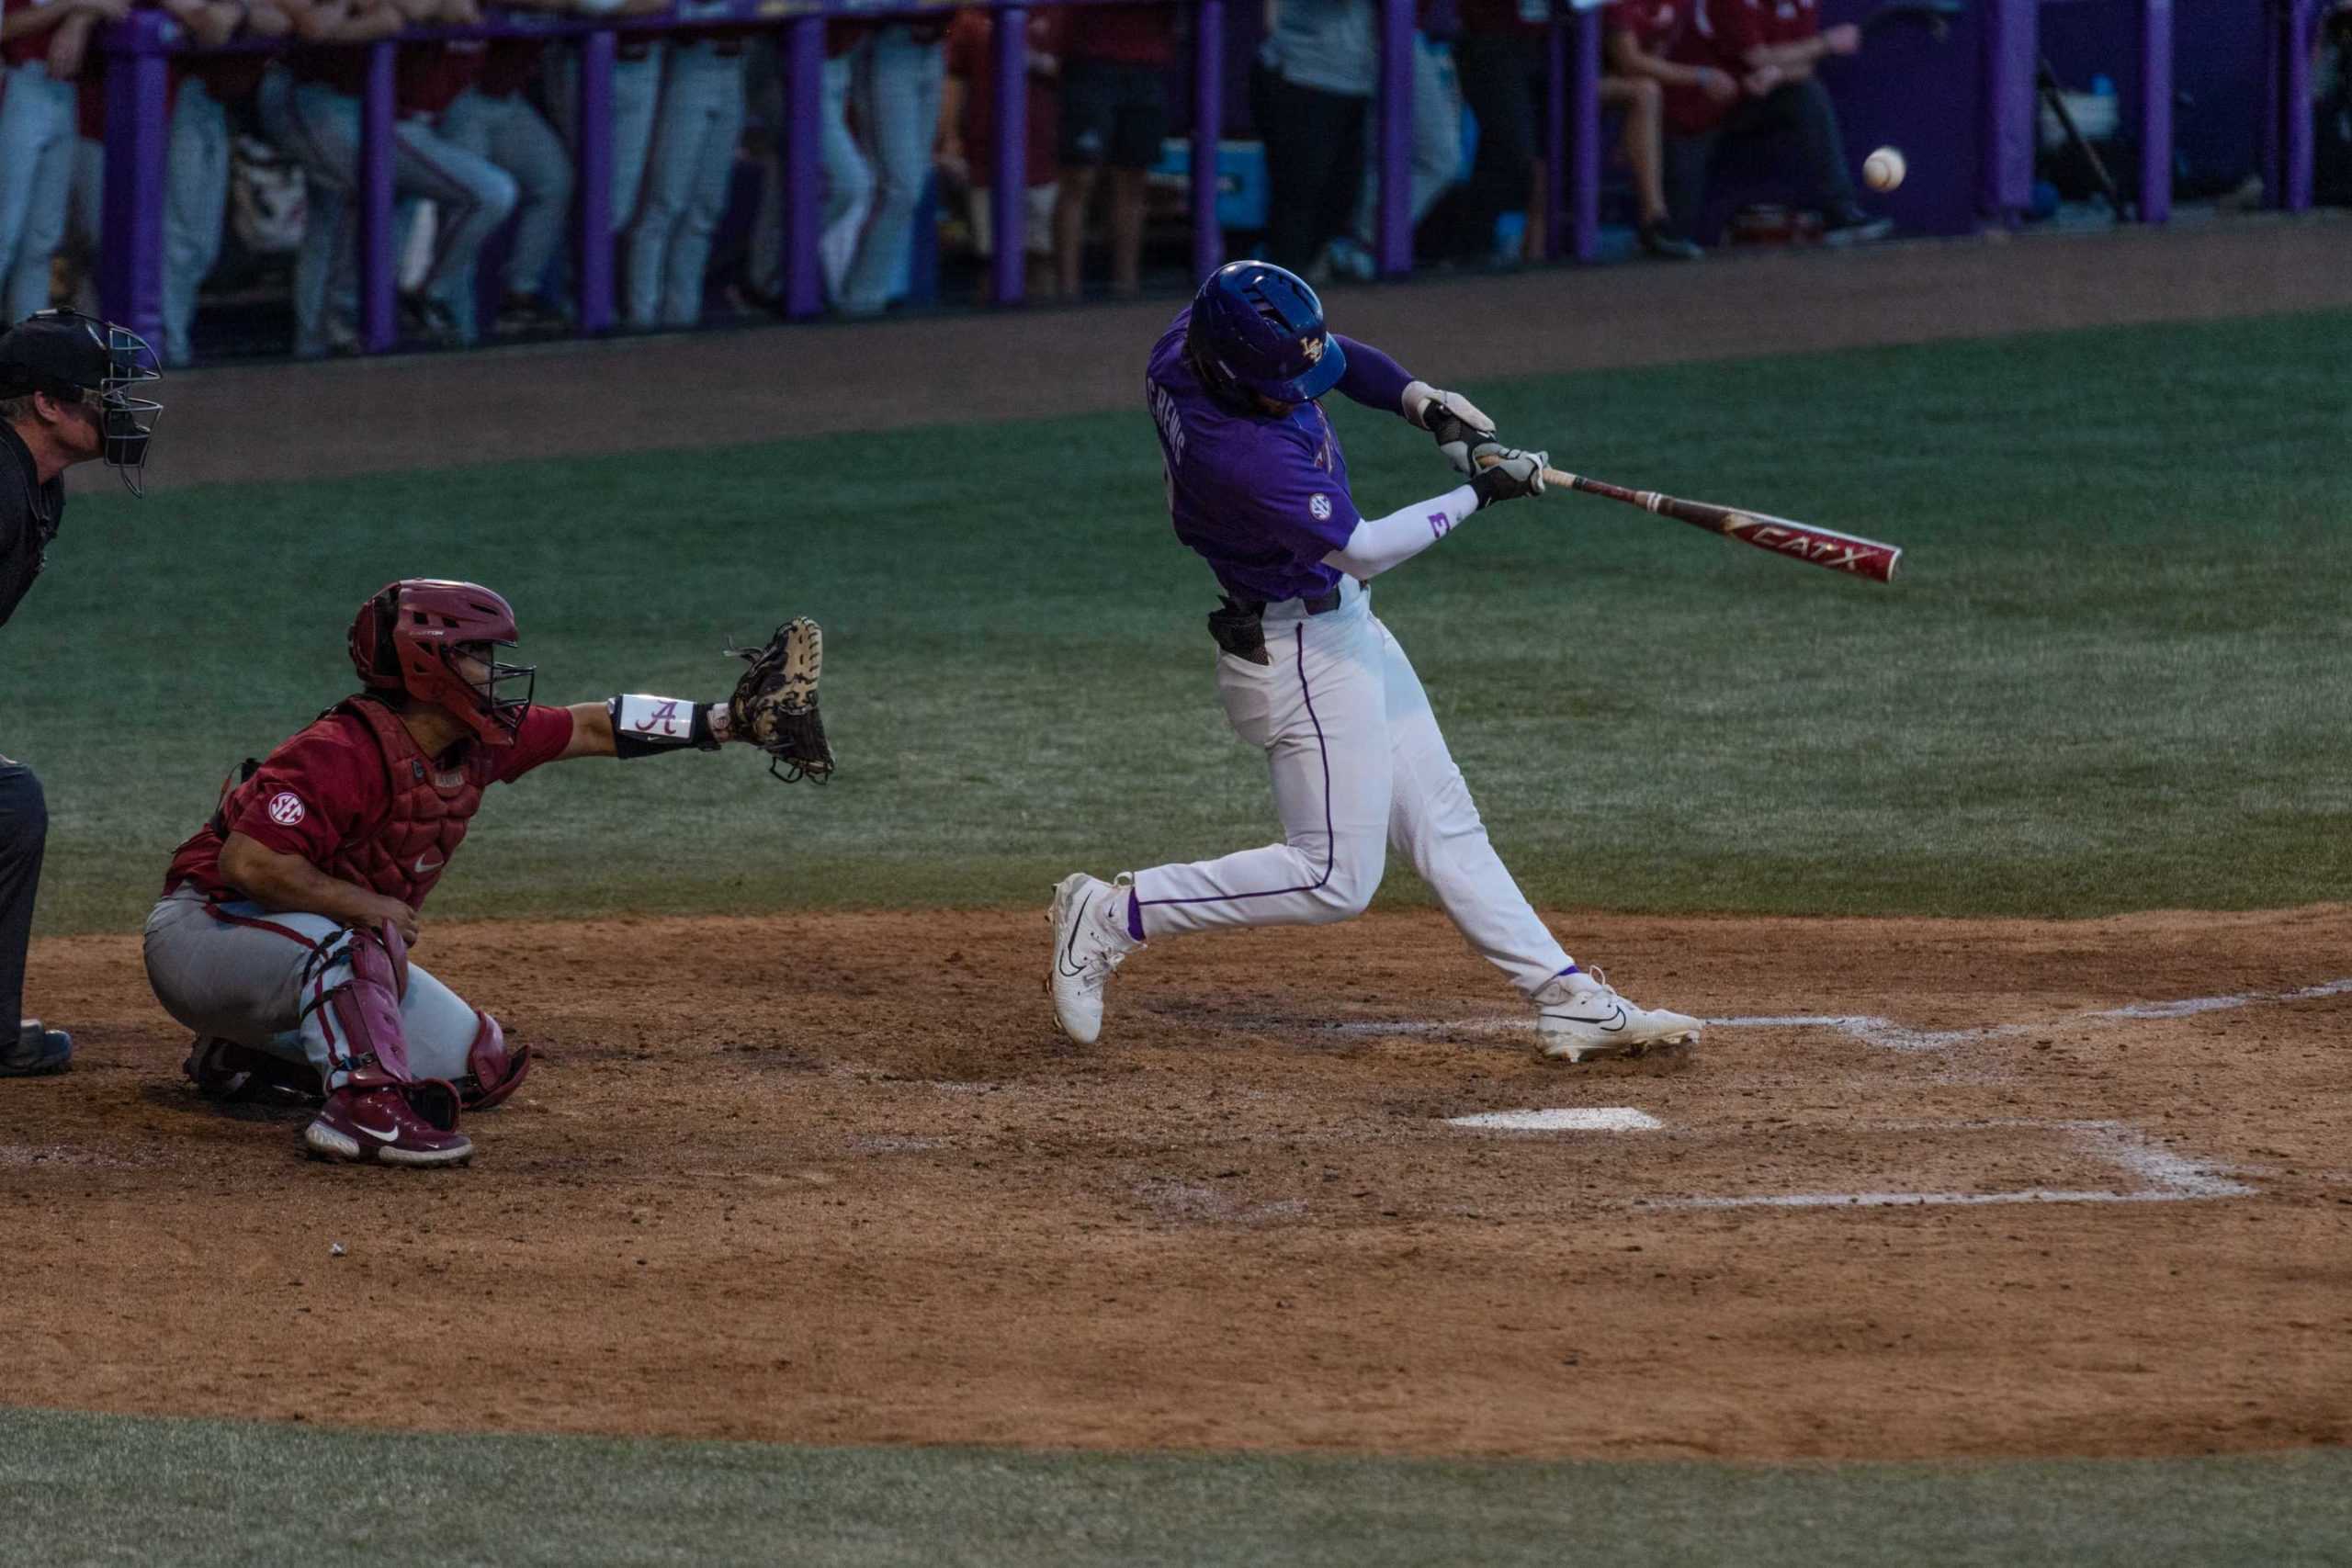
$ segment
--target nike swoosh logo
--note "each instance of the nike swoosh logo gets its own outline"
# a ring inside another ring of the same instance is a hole
[[[1082,902],[1072,921],[1070,934],[1062,953],[1057,955],[1057,967],[1060,974],[1067,977],[1079,977],[1084,973],[1083,967],[1070,964],[1069,954],[1080,931],[1087,908],[1091,906],[1091,892]]]
[[[389,1144],[397,1140],[400,1135],[400,1131],[397,1127],[388,1131],[382,1131],[354,1120],[352,1125],[358,1131],[383,1143]]]
[[[426,854],[420,854],[413,865],[413,874],[420,876],[428,874],[443,867],[447,863],[446,860],[434,860],[428,864]]]
[[[1544,1016],[1580,1023],[1597,1026],[1606,1032],[1620,1032],[1626,1026],[1627,1016],[1622,1006],[1613,1010],[1612,1014],[1607,1018],[1583,1017],[1562,1011],[1547,1010]]]

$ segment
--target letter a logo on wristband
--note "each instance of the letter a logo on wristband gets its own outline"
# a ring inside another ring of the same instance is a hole
[[[272,797],[266,809],[271,820],[280,826],[288,827],[299,825],[306,817],[306,808],[298,795],[289,791],[279,793]]]

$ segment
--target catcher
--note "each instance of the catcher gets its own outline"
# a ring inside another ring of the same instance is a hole
[[[487,785],[514,781],[546,762],[592,756],[634,759],[743,741],[765,750],[779,778],[825,780],[834,768],[816,700],[822,648],[818,626],[804,618],[787,622],[763,649],[734,650],[751,663],[729,699],[707,705],[636,694],[564,708],[533,705],[535,667],[500,663],[495,651],[516,642],[514,615],[503,597],[474,583],[410,579],[390,584],[361,605],[349,631],[349,652],[365,690],[338,704],[257,763],[249,760],[229,781],[210,821],[178,848],[145,930],[145,966],[157,1000],[197,1036],[184,1070],[207,1095],[226,1099],[324,1098],[303,1139],[315,1156],[428,1167],[466,1162],[473,1145],[457,1128],[460,1111],[493,1108],[514,1093],[529,1069],[528,1047],[508,1047],[498,1022],[408,960],[423,904],[463,840]]]

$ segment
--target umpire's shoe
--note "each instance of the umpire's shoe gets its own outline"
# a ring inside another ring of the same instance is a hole
[[[70,1064],[74,1043],[68,1032],[45,1028],[39,1020],[21,1021],[19,1033],[12,1046],[0,1047],[0,1077],[49,1076],[65,1071]]]
[[[409,1086],[423,1093],[435,1090],[446,1098],[447,1126],[437,1125],[419,1110],[401,1086],[388,1085],[364,1089],[345,1088],[334,1091],[304,1132],[304,1143],[314,1156],[353,1163],[375,1162],[422,1167],[463,1164],[471,1158],[472,1144],[454,1128],[456,1093],[444,1084]]]
[[[1079,1044],[1092,1044],[1100,1036],[1103,1005],[1103,991],[1112,972],[1139,942],[1126,930],[1127,888],[1124,876],[1116,886],[1080,872],[1058,883],[1047,918],[1053,932],[1053,953],[1046,985],[1062,1033]]]
[[[1640,1056],[1656,1046],[1696,1042],[1701,1027],[1698,1020],[1671,1010],[1645,1009],[1618,994],[1600,975],[1573,966],[1549,981],[1534,994],[1539,1044],[1544,1056],[1574,1063],[1621,1056]]]

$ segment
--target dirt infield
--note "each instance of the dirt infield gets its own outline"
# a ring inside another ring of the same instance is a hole
[[[1969,1456],[2199,1452],[2352,1441],[2351,907],[2265,914],[2139,916],[2083,924],[1559,919],[1572,950],[1609,964],[1627,990],[1717,1019],[1700,1048],[1662,1061],[1563,1069],[1526,1048],[1508,994],[1435,916],[1385,915],[1350,931],[1233,934],[1140,954],[1119,976],[1105,1043],[1078,1051],[1054,1033],[1040,990],[1046,930],[1035,912],[435,926],[419,953],[544,1055],[516,1102],[471,1122],[481,1153],[469,1173],[348,1170],[303,1162],[297,1115],[223,1112],[173,1080],[183,1041],[145,996],[130,939],[51,941],[34,953],[45,999],[86,1032],[75,1072],[0,1092],[0,1185],[11,1205],[9,1403],[441,1428],[540,1429],[819,1440],[1608,1456]],[[1528,1108],[1624,1108],[1656,1120],[1649,1131],[1492,1132],[1448,1119]]]
[[[81,1036],[71,1076],[0,1086],[0,1192],[9,1203],[6,1403],[439,1429],[555,1430],[830,1441],[1751,1459],[2185,1453],[2352,1443],[2352,906],[2251,914],[2155,914],[2083,923],[1557,919],[1564,938],[1636,996],[1716,1019],[1698,1049],[1653,1062],[1564,1069],[1533,1056],[1505,990],[1436,915],[1379,915],[1350,931],[1235,933],[1140,954],[1119,976],[1106,1043],[1074,1050],[1050,1026],[1035,910],[432,926],[418,956],[542,1054],[517,1100],[469,1124],[482,1152],[469,1172],[349,1171],[301,1159],[299,1114],[220,1111],[177,1081],[184,1040],[145,992],[135,937],[46,940],[32,955],[40,1005]],[[156,486],[281,479],[1125,406],[1162,304],[173,377]],[[1445,378],[2352,303],[2341,221],[2027,243],[1933,245],[1347,292],[1342,321]],[[1497,1132],[1451,1119],[1538,1108],[1616,1112],[1610,1130]],[[1006,366],[1052,365],[1004,402]]]

